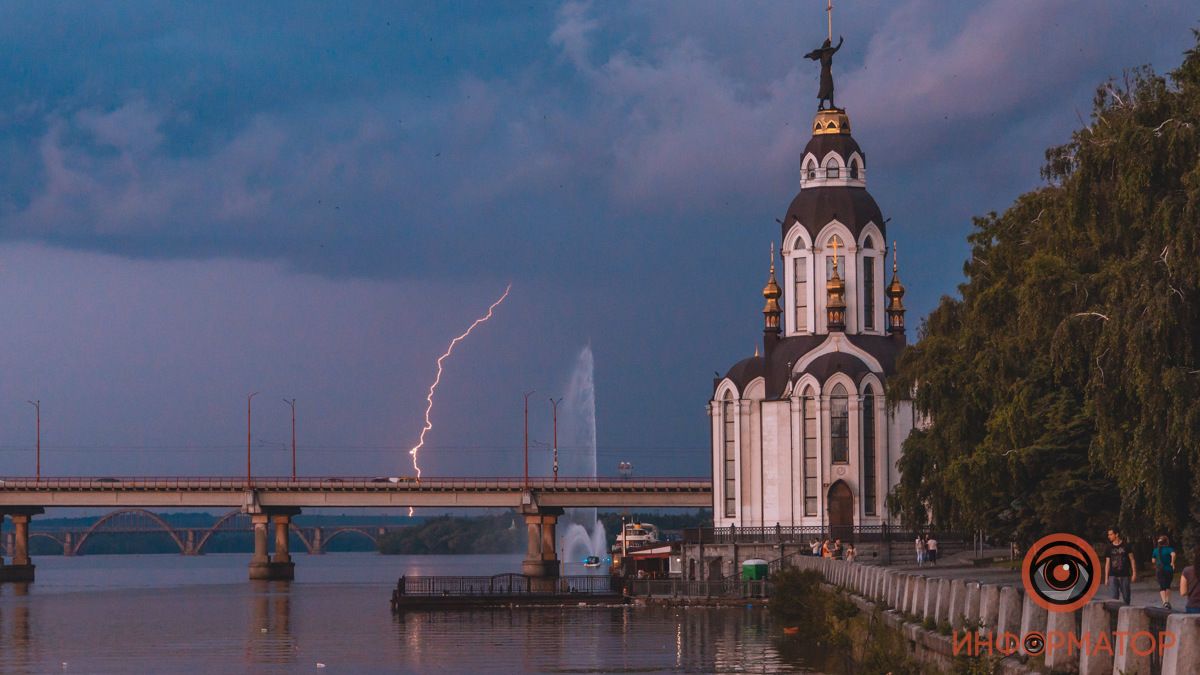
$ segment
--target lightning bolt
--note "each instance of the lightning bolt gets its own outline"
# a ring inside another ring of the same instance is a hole
[[[491,304],[484,315],[476,319],[466,330],[451,341],[446,350],[437,360],[436,364],[437,368],[436,376],[429,388],[426,398],[427,404],[424,415],[424,425],[419,436],[418,443],[408,451],[419,481],[422,472],[418,462],[418,455],[425,442],[427,433],[432,429],[431,413],[434,403],[434,397],[443,374],[444,362],[452,353],[457,345],[471,334],[477,326],[491,319],[496,308],[508,297],[511,287],[510,283],[499,298]],[[409,508],[409,516],[413,515],[413,507]]]

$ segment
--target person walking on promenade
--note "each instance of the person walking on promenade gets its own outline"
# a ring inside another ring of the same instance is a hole
[[[840,538],[835,540],[831,551],[833,559],[838,560],[843,559],[843,547]]]
[[[926,554],[926,545],[922,535],[918,534],[915,540],[914,545],[917,566],[920,567],[924,565]]]
[[[854,562],[856,558],[856,550],[853,544],[847,544],[845,550],[845,560],[849,562]]]
[[[1172,609],[1169,599],[1171,586],[1175,569],[1176,557],[1176,550],[1169,545],[1169,539],[1167,535],[1163,534],[1157,538],[1157,545],[1152,552],[1152,559],[1155,569],[1156,580],[1158,584],[1163,608]]]
[[[927,554],[927,558],[933,565],[937,565],[938,555],[938,543],[932,532],[928,537],[926,542]]]
[[[825,539],[822,544],[821,551],[821,556],[824,558],[830,558],[832,554],[831,547],[831,543],[829,539]]]
[[[821,541],[817,539],[813,539],[810,545],[811,553],[812,557],[817,557],[821,555]]]
[[[1180,596],[1186,600],[1185,611],[1189,614],[1200,614],[1200,543],[1193,547],[1191,559],[1192,564],[1182,569],[1180,588]]]
[[[1108,530],[1107,534],[1110,544],[1105,563],[1105,581],[1110,585],[1113,599],[1119,599],[1129,606],[1131,599],[1131,583],[1136,582],[1137,576],[1136,562],[1128,544],[1123,541],[1119,529],[1114,527]]]

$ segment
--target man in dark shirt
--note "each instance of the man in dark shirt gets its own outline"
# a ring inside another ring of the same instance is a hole
[[[1105,563],[1105,581],[1110,585],[1113,599],[1121,599],[1126,605],[1130,604],[1131,588],[1131,583],[1136,581],[1137,577],[1136,563],[1130,547],[1124,542],[1118,528],[1110,528],[1107,533],[1110,545]]]

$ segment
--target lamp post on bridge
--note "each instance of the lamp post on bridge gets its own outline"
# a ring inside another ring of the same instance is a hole
[[[528,444],[528,401],[530,396],[535,392],[532,390],[524,394],[524,486],[528,490],[529,480]]]
[[[283,401],[290,406],[291,410],[292,451],[292,471],[291,478],[294,483],[297,479],[296,440],[296,419],[295,406],[296,398],[288,399],[284,398]]]
[[[251,400],[255,396],[260,392],[254,392],[247,395],[247,484],[249,485],[252,481],[251,448]]]
[[[556,400],[551,397],[550,402],[552,403],[553,415],[553,479],[556,484],[557,481],[559,464],[558,459],[557,432],[557,405],[561,402],[562,398]]]
[[[35,464],[35,480],[40,481],[40,399],[36,400],[32,400],[26,401],[36,409],[36,429]]]

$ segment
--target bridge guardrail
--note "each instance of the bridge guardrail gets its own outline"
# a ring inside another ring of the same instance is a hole
[[[422,478],[396,477],[395,483],[390,477],[337,476],[300,478],[280,477],[170,477],[140,476],[104,477],[0,477],[0,490],[243,490],[248,488],[300,491],[318,490],[329,491],[369,490],[374,491],[487,490],[514,491],[526,489],[563,492],[580,491],[644,491],[705,492],[711,490],[711,480],[703,478],[658,478],[644,479],[610,478],[562,478],[480,477],[436,477]]]

